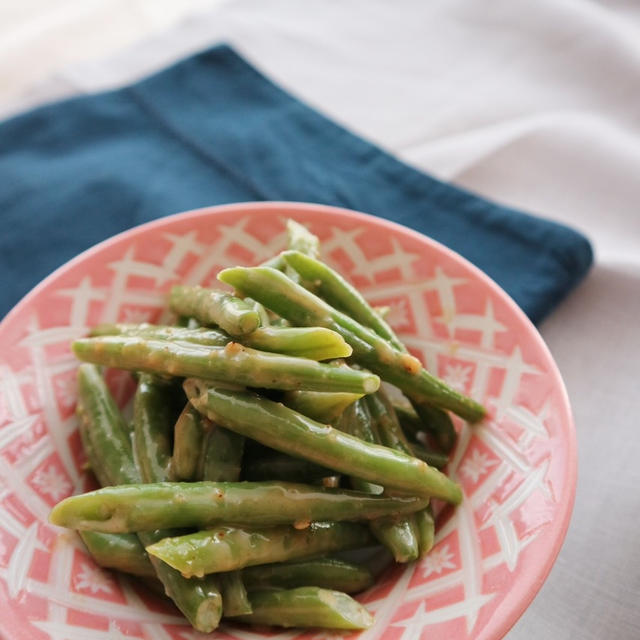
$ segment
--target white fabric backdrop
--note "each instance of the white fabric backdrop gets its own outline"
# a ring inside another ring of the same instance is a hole
[[[177,5],[165,2],[119,2],[65,0],[63,12],[53,12],[43,0],[32,0],[19,11],[0,6],[0,49],[12,54],[0,61],[0,116],[70,93],[97,90],[127,82],[217,41],[228,41],[274,80],[329,116],[422,169],[493,198],[569,224],[589,235],[595,245],[597,262],[589,277],[540,328],[566,381],[575,413],[579,450],[578,492],[571,527],[554,569],[535,601],[509,634],[509,640],[536,638],[635,639],[640,637],[640,559],[634,518],[640,511],[640,395],[638,381],[640,364],[640,4],[620,1],[560,0],[495,0],[490,3],[350,0],[188,1]]]

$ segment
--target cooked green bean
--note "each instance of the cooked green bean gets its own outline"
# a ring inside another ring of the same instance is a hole
[[[326,425],[316,422],[277,403],[252,393],[218,389],[200,380],[188,378],[183,385],[191,403],[211,419],[225,427],[285,453],[304,458],[342,473],[353,475],[389,488],[423,497],[437,497],[458,505],[463,496],[459,486],[437,470],[430,467],[422,461],[386,447],[370,444]]]
[[[198,475],[203,481],[223,481],[234,482],[239,479],[244,449],[244,437],[209,422],[209,428],[205,435]],[[239,572],[221,573],[219,579],[223,605],[223,616],[228,617],[251,613],[252,609],[247,594],[242,576]]]
[[[143,547],[135,534],[118,534],[83,531],[78,532],[94,561],[102,567],[123,571],[134,575],[155,577],[155,572]],[[91,442],[91,422],[97,419],[95,414],[90,414],[84,404],[95,407],[105,405],[109,408],[109,414],[115,419],[119,419],[119,413],[110,394],[96,392],[92,386],[92,377],[96,372],[91,365],[81,365],[86,368],[79,375],[82,379],[83,389],[80,394],[77,406],[77,414],[79,418],[79,429],[81,440],[91,468],[102,487],[112,484],[106,469]]]
[[[445,465],[448,460],[448,454],[446,450],[451,450],[455,444],[457,437],[451,418],[446,412],[416,400],[412,406],[394,404],[394,409],[404,432],[413,440],[421,439],[421,434],[428,435],[443,450],[442,454],[438,451],[425,446],[425,451],[433,455],[433,462],[423,456],[416,451],[416,455],[430,464],[439,468]],[[416,413],[417,408],[422,416]]]
[[[435,532],[435,521],[431,504],[425,509],[415,514],[415,518],[417,523],[420,552],[420,557],[425,557],[432,548],[434,544]]]
[[[240,571],[232,571],[227,573],[223,573],[219,575],[219,579],[222,596],[224,617],[233,617],[252,613],[252,607],[247,595],[244,583],[243,577]]]
[[[344,593],[311,587],[301,587],[296,589],[279,591],[263,590],[252,592],[250,596],[253,611],[252,615],[242,616],[236,619],[250,624],[289,627],[316,627],[355,630],[369,628],[373,623],[373,618],[362,605]]]
[[[409,514],[401,519],[397,518],[381,518],[370,522],[370,528],[375,538],[392,553],[396,562],[405,563],[415,560],[418,556],[419,552],[417,529],[413,514]],[[381,442],[378,430],[377,415],[372,415],[368,401],[371,395],[356,402],[346,413],[344,424],[349,433],[367,442],[372,443]],[[379,488],[352,476],[351,484],[354,489],[370,492],[377,493]]]
[[[186,577],[201,577],[207,574],[232,571],[253,565],[285,561],[364,546],[372,542],[367,528],[359,524],[343,522],[322,522],[310,524],[300,529],[290,526],[255,528],[241,528],[226,525],[177,537],[166,538],[146,547],[147,552],[179,571]]]
[[[140,481],[140,475],[133,462],[129,429],[122,417],[119,410],[106,385],[98,368],[89,364],[81,364],[78,370],[78,409],[81,432],[85,429],[87,434],[84,439],[88,439],[91,443],[86,452],[90,457],[92,469],[102,486]],[[91,455],[92,450],[100,454]]]
[[[327,360],[351,356],[352,349],[338,333],[324,327],[297,327],[273,326],[271,327],[263,327],[244,337],[240,340],[254,349],[315,360]]]
[[[260,320],[260,327],[266,327],[270,326],[271,322],[268,311],[258,302],[248,297],[244,298],[244,302],[249,305],[258,313]]]
[[[370,587],[373,583],[373,576],[370,570],[366,567],[334,558],[321,558],[315,559],[283,563],[275,563],[248,567],[242,570],[242,575],[245,583],[251,590],[262,587],[273,587],[289,589],[298,587],[311,586],[340,591],[347,593],[357,593]]]
[[[383,390],[380,390],[374,394],[366,397],[367,405],[377,421],[378,431],[385,444],[406,452],[411,452],[431,465],[440,468],[444,467],[448,461],[446,454],[428,450],[418,445],[410,443],[406,438],[400,426],[397,413]],[[420,558],[425,556],[433,546],[435,527],[432,508],[430,504],[426,509],[416,512],[412,517],[415,524],[414,536],[417,540]],[[407,412],[412,419],[412,412]]]
[[[303,358],[285,356],[254,350],[233,342],[224,347],[204,347],[193,344],[172,342],[164,340],[150,340],[137,336],[102,336],[76,340],[73,344],[73,351],[79,359],[99,364],[126,369],[183,377],[193,376],[246,386],[288,390],[341,391],[355,393],[368,393],[377,390],[380,382],[378,376],[345,367],[336,367]]]
[[[316,294],[325,300],[332,306],[347,314],[362,325],[371,329],[397,349],[404,350],[403,345],[383,317],[372,308],[356,288],[349,283],[339,274],[330,267],[313,256],[300,251],[289,251],[282,253],[286,263],[293,267],[300,275],[305,280],[314,282],[314,289]]]
[[[226,522],[258,526],[267,526],[318,521],[364,520],[412,512],[425,507],[428,502],[423,498],[412,496],[373,496],[352,491],[328,489],[310,485],[276,482],[208,482],[134,484],[108,487],[65,499],[56,505],[50,515],[50,522],[71,528],[107,532],[138,532],[164,528],[204,527]]]
[[[161,482],[169,479],[172,453],[171,439],[180,400],[178,393],[179,389],[173,381],[166,381],[148,374],[141,374],[134,400],[134,445],[135,458],[144,482]]]
[[[197,479],[212,481],[235,481],[239,479],[244,447],[244,437],[221,427],[209,421],[210,427],[205,434],[202,450],[198,462]]]
[[[287,230],[287,248],[291,250],[301,251],[303,253],[318,257],[319,253],[319,239],[308,231],[304,226],[298,223],[293,220],[289,219],[286,224]],[[281,269],[293,282],[300,283],[301,277],[295,269],[285,262]]]
[[[416,440],[420,432],[424,432],[425,428],[417,414],[410,404],[400,404],[394,401],[393,407],[404,433],[411,439]]]
[[[277,481],[310,483],[330,475],[331,471],[325,467],[320,466],[303,459],[297,458],[278,452],[274,452],[259,458],[245,460],[243,464],[243,475],[246,480],[258,481],[277,480]]]
[[[410,396],[412,405],[419,417],[423,426],[424,430],[432,435],[437,444],[445,453],[449,454],[453,449],[457,440],[457,435],[451,418],[446,411],[432,404],[421,398],[414,396]]]
[[[120,323],[104,323],[92,328],[89,332],[89,337],[97,337],[115,335],[145,337],[151,339],[188,342],[205,346],[224,346],[234,340],[230,335],[217,328],[200,327],[192,328],[185,326],[156,325],[147,323],[136,324]]]
[[[90,365],[81,365],[78,374],[79,399],[88,417],[88,430],[92,447],[100,453],[98,459],[104,475],[111,484],[117,483],[122,485],[141,482],[140,472],[134,464],[128,428],[121,416],[97,367]],[[163,584],[166,593],[196,629],[203,632],[211,632],[217,627],[222,613],[221,598],[214,579],[187,581],[178,572],[161,562],[151,559],[156,574]],[[143,546],[154,543],[155,539],[151,533],[139,533],[139,539]]]
[[[200,480],[223,481],[235,481],[239,478],[243,453],[244,438],[228,430],[220,428],[209,420],[188,403],[177,420],[174,431],[174,444],[170,470],[170,479],[174,481],[191,481]]]
[[[236,339],[219,329],[207,328],[187,328],[143,323],[138,325],[134,324],[103,324],[96,327],[88,333],[92,337],[115,335],[139,337],[156,340],[168,340],[212,347],[221,347],[237,340],[244,345],[255,349],[285,355],[320,360],[349,357],[353,350],[338,333],[323,327],[296,327],[262,326],[251,333]]]
[[[188,402],[176,422],[174,429],[174,438],[173,451],[170,464],[170,479],[176,481],[186,481],[198,479],[198,462],[203,450],[203,445],[208,430],[212,428],[212,423]]]
[[[156,577],[156,573],[137,535],[130,533],[113,534],[88,531],[80,531],[79,534],[93,559],[102,567],[119,570],[137,576]]]
[[[171,433],[176,417],[176,408],[179,396],[174,384],[148,374],[141,374],[134,400],[134,431],[135,459],[145,483],[166,481],[169,477],[171,456]],[[158,576],[165,586],[165,591],[173,598],[173,594],[189,594],[199,616],[200,603],[204,594],[208,603],[206,608],[208,623],[217,625],[222,614],[222,602],[217,581],[209,579],[202,584],[202,591],[190,589],[188,583],[185,588],[184,577],[163,563],[152,557],[152,562]],[[135,529],[145,547],[167,537],[180,534],[178,530],[154,526],[153,530]],[[132,485],[126,485],[123,489],[130,489]]]
[[[188,286],[176,285],[171,290],[169,298],[169,306],[176,313],[193,317],[201,323],[207,325],[213,324],[219,326],[230,335],[241,336],[248,334],[260,327],[260,314],[252,305],[225,292],[206,288],[199,286]]]
[[[368,409],[377,434],[381,444],[403,452],[409,455],[413,455],[411,446],[402,430],[394,409],[388,398],[383,390],[379,389],[375,394],[370,394],[363,399]]]
[[[362,397],[362,394],[303,391],[287,391],[283,396],[282,401],[285,405],[293,410],[317,421],[325,423],[332,423],[340,417],[348,406],[352,404]]]
[[[419,443],[411,442],[410,445],[414,455],[418,458],[424,461],[431,466],[442,470],[448,463],[449,459],[448,455]]]
[[[316,258],[319,256],[319,239],[313,234],[303,225],[291,219],[287,220],[287,243],[288,249]]]

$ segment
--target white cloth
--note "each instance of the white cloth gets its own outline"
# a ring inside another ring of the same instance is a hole
[[[14,37],[14,67],[0,67],[0,76],[12,81],[0,85],[0,104],[6,113],[70,93],[96,90],[128,82],[185,55],[223,40],[230,43],[275,81],[326,114],[421,169],[495,199],[571,225],[586,233],[595,244],[597,263],[589,277],[540,328],[567,383],[575,415],[579,449],[579,481],[572,524],[557,563],[537,598],[507,637],[511,640],[535,638],[633,639],[640,637],[640,560],[634,517],[640,510],[640,396],[637,380],[640,369],[640,214],[640,6],[618,0],[599,3],[592,0],[496,0],[492,3],[347,0],[341,1],[248,0],[222,3],[193,2],[187,19],[106,61],[86,62],[64,70],[70,55],[60,56],[58,65],[48,59],[49,80],[25,81],[25,73],[43,52],[55,56],[56,28],[40,33],[40,49],[32,53]],[[141,38],[165,26],[148,3],[137,2],[149,15],[137,22]],[[85,12],[82,24],[99,30],[106,17],[96,1]],[[77,61],[86,43],[86,33],[72,34],[64,32]],[[105,53],[113,52],[118,29],[112,39],[103,36]],[[99,55],[94,42],[90,54]]]

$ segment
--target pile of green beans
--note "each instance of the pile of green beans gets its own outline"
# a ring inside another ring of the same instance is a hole
[[[460,487],[442,472],[457,437],[449,411],[473,423],[485,417],[484,408],[423,369],[377,310],[337,273],[319,260],[320,242],[299,223],[288,221],[289,249],[256,268],[236,267],[222,271],[218,278],[236,289],[232,292],[178,285],[169,292],[168,305],[177,318],[174,326],[102,324],[71,345],[82,363],[78,371],[78,406],[79,432],[89,466],[102,488],[63,500],[51,511],[50,522],[77,530],[89,553],[99,565],[135,576],[165,593],[199,632],[213,632],[223,617],[246,624],[363,630],[374,622],[369,612],[351,596],[372,586],[375,578],[368,566],[331,557],[338,552],[378,545],[386,547],[397,563],[411,562],[425,556],[434,544],[435,523],[431,499],[457,504],[463,499]],[[138,381],[131,424],[124,420],[104,380],[102,366],[132,371]],[[381,382],[397,387],[391,400]]]

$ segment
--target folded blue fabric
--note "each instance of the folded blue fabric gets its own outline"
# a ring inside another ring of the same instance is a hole
[[[535,322],[542,319],[584,275],[593,261],[589,241],[571,229],[496,204],[413,169],[373,145],[351,134],[271,83],[224,44],[204,52],[129,87],[45,106],[0,124],[0,268],[0,317],[46,274],[81,251],[118,232],[161,216],[208,205],[254,200],[294,200],[338,205],[366,212],[409,226],[447,245],[469,259],[499,283]]]

